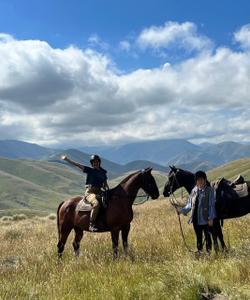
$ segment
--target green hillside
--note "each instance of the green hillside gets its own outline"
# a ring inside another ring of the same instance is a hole
[[[55,209],[61,200],[73,195],[81,193],[81,188],[83,179],[81,175],[61,165],[55,163],[20,160],[13,160],[0,158],[0,210],[11,209],[27,209],[48,210]]]
[[[214,180],[220,177],[224,177],[228,179],[233,179],[238,175],[240,174],[244,176],[246,180],[250,180],[250,158],[243,158],[245,159],[236,160],[216,168],[208,172],[208,175],[211,180]]]
[[[84,183],[84,175],[77,171],[64,165],[53,162],[32,161],[24,160],[15,160],[0,158],[0,216],[14,210],[33,210],[37,212],[43,211],[46,212],[54,211],[59,203],[64,199],[72,196],[81,194]],[[213,170],[208,173],[209,179],[212,180],[223,176],[229,179],[235,178],[238,174],[242,174],[245,178],[250,180],[250,158],[246,158],[228,163]],[[153,171],[158,186],[161,194],[164,186],[167,180],[167,174],[157,171]],[[126,176],[133,171],[123,174],[109,181],[110,187],[114,187]]]

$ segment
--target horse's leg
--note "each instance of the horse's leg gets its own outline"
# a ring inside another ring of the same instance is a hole
[[[119,230],[115,229],[116,230],[112,230],[111,233],[112,241],[113,253],[113,257],[115,260],[118,256],[118,248],[119,234]]]
[[[74,228],[75,232],[75,237],[73,242],[73,246],[74,250],[76,256],[79,256],[80,246],[80,242],[83,236],[83,230],[81,228],[77,227]]]
[[[222,232],[222,228],[220,222],[220,220],[219,219],[215,219],[215,223],[214,226],[216,233],[216,234],[219,239],[221,244],[222,250],[226,250],[226,246],[224,240],[223,234]]]
[[[211,230],[211,233],[213,241],[214,249],[216,253],[218,253],[219,247],[218,243],[218,239],[217,239],[218,237],[216,229],[214,225],[213,226]]]
[[[60,232],[60,236],[59,241],[57,245],[58,251],[58,258],[61,258],[62,256],[67,239],[72,229],[72,227],[66,226],[62,226]]]
[[[130,224],[127,225],[122,228],[122,238],[124,251],[125,255],[127,255],[128,243],[128,236],[130,229]]]

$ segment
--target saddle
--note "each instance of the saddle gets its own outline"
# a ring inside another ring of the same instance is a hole
[[[245,182],[244,177],[242,175],[238,175],[235,180],[232,181],[230,185],[233,187],[234,187],[238,185],[244,184]]]
[[[248,184],[241,175],[232,181],[230,181],[224,178],[220,178],[212,184],[214,188],[216,195],[216,199],[215,206],[218,218],[222,220],[223,219],[233,218],[238,217],[243,215],[240,207],[242,202],[241,199],[243,199],[249,195],[249,188]]]
[[[79,202],[76,207],[76,211],[91,211],[92,209],[92,205],[91,203],[87,201],[86,197],[84,196]]]
[[[93,206],[92,205],[87,199],[86,196],[83,196],[81,200],[79,202],[76,207],[76,211],[91,211]],[[101,197],[99,203],[100,203],[102,208],[106,209],[108,205],[108,201],[107,192],[103,192],[101,195]]]
[[[221,193],[222,195],[225,189],[226,189],[227,194],[231,194],[232,197],[240,198],[248,196],[249,192],[248,186],[243,176],[242,175],[238,175],[237,178],[232,181],[230,181],[224,178],[219,178],[215,183],[214,181],[213,186],[216,191],[223,185],[224,185],[224,190],[222,187],[221,189]]]

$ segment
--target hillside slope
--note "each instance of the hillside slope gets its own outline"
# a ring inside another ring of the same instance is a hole
[[[23,160],[15,160],[0,158],[0,210],[11,209],[32,209],[54,211],[60,201],[66,198],[76,195],[82,194],[85,180],[85,175],[80,172],[65,165],[52,162],[33,161]],[[250,180],[250,158],[234,161],[214,169],[208,172],[209,179],[212,180],[222,176],[229,179],[235,178],[238,174],[242,174],[246,179]],[[152,171],[155,178],[161,194],[164,186],[167,180],[167,172]],[[109,181],[110,187],[114,187],[126,176],[133,171],[129,171],[119,175]]]

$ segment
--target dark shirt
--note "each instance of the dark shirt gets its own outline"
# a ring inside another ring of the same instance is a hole
[[[90,185],[93,187],[101,188],[106,181],[107,179],[107,171],[102,168],[98,169],[96,169],[89,167],[85,166],[83,172],[87,174],[86,179],[86,185]]]

